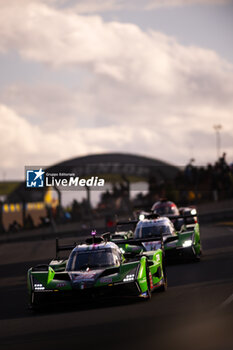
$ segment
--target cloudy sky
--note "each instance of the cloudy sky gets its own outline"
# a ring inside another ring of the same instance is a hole
[[[221,150],[227,152],[227,161],[233,162],[233,0],[43,0],[0,0],[0,139],[1,167],[0,178],[24,178],[24,165],[48,165],[77,156],[106,152],[127,152],[158,158],[177,165],[185,165],[192,156],[196,159],[196,165],[216,161],[216,137],[213,125],[221,124]]]

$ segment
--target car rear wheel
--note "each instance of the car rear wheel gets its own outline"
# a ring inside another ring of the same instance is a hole
[[[162,267],[163,273],[163,283],[157,290],[160,292],[165,292],[167,289],[167,272],[164,257],[163,259]]]
[[[197,253],[195,252],[193,260],[195,262],[199,262],[201,258],[202,253],[202,249],[200,246],[200,250],[199,253]]]
[[[29,298],[30,298],[28,305],[28,309],[34,311],[39,311],[41,307],[40,303],[37,296],[36,296],[34,292],[32,292]]]
[[[148,263],[146,266],[147,283],[147,288],[146,295],[147,293],[146,300],[150,300],[151,298],[151,277],[152,279],[151,273],[149,269]]]

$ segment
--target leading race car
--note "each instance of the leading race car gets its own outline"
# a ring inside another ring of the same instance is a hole
[[[57,241],[56,248],[58,256],[47,265],[38,265],[29,269],[27,277],[28,290],[29,294],[29,304],[31,308],[35,308],[55,302],[65,301],[72,302],[81,301],[84,299],[90,300],[94,297],[119,296],[135,296],[150,299],[152,291],[156,289],[166,291],[167,283],[164,261],[164,255],[162,249],[144,252],[142,248],[135,245],[128,245],[124,252],[114,243],[96,237],[91,240],[87,240],[86,244],[60,246]],[[58,253],[65,250],[72,250],[68,259],[59,259]]]

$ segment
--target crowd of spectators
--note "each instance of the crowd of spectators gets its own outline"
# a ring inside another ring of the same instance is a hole
[[[133,208],[140,208],[149,209],[152,203],[162,197],[166,197],[180,205],[196,204],[205,202],[220,201],[226,199],[233,198],[233,164],[228,164],[226,161],[226,152],[213,164],[207,164],[207,166],[196,166],[194,158],[190,160],[186,167],[180,169],[176,177],[173,181],[156,181],[156,177],[152,176],[149,180],[149,189],[147,194],[140,193],[132,200],[129,199],[129,184],[125,184],[113,185],[112,191],[107,190],[106,192],[101,195],[101,198],[97,209],[104,211],[110,210],[116,212],[120,210],[125,211],[130,210]]]
[[[208,201],[217,201],[232,198],[233,196],[233,164],[228,164],[226,161],[226,153],[222,153],[224,154],[213,164],[209,164],[206,166],[194,166],[194,159],[191,159],[190,161],[183,171],[180,171],[175,181],[175,185],[181,194],[181,196],[186,197],[186,200],[199,202]]]

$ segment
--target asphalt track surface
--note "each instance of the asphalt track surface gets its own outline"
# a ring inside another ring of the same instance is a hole
[[[153,293],[151,301],[118,300],[79,305],[47,310],[39,313],[34,313],[27,309],[26,272],[29,267],[42,262],[48,262],[49,258],[54,257],[54,241],[27,242],[4,244],[0,246],[0,274],[1,278],[0,297],[1,304],[0,313],[0,349],[78,349],[168,349],[233,350],[233,226],[215,225],[201,226],[201,235],[204,254],[200,263],[181,263],[168,266],[168,290],[164,293]]]

